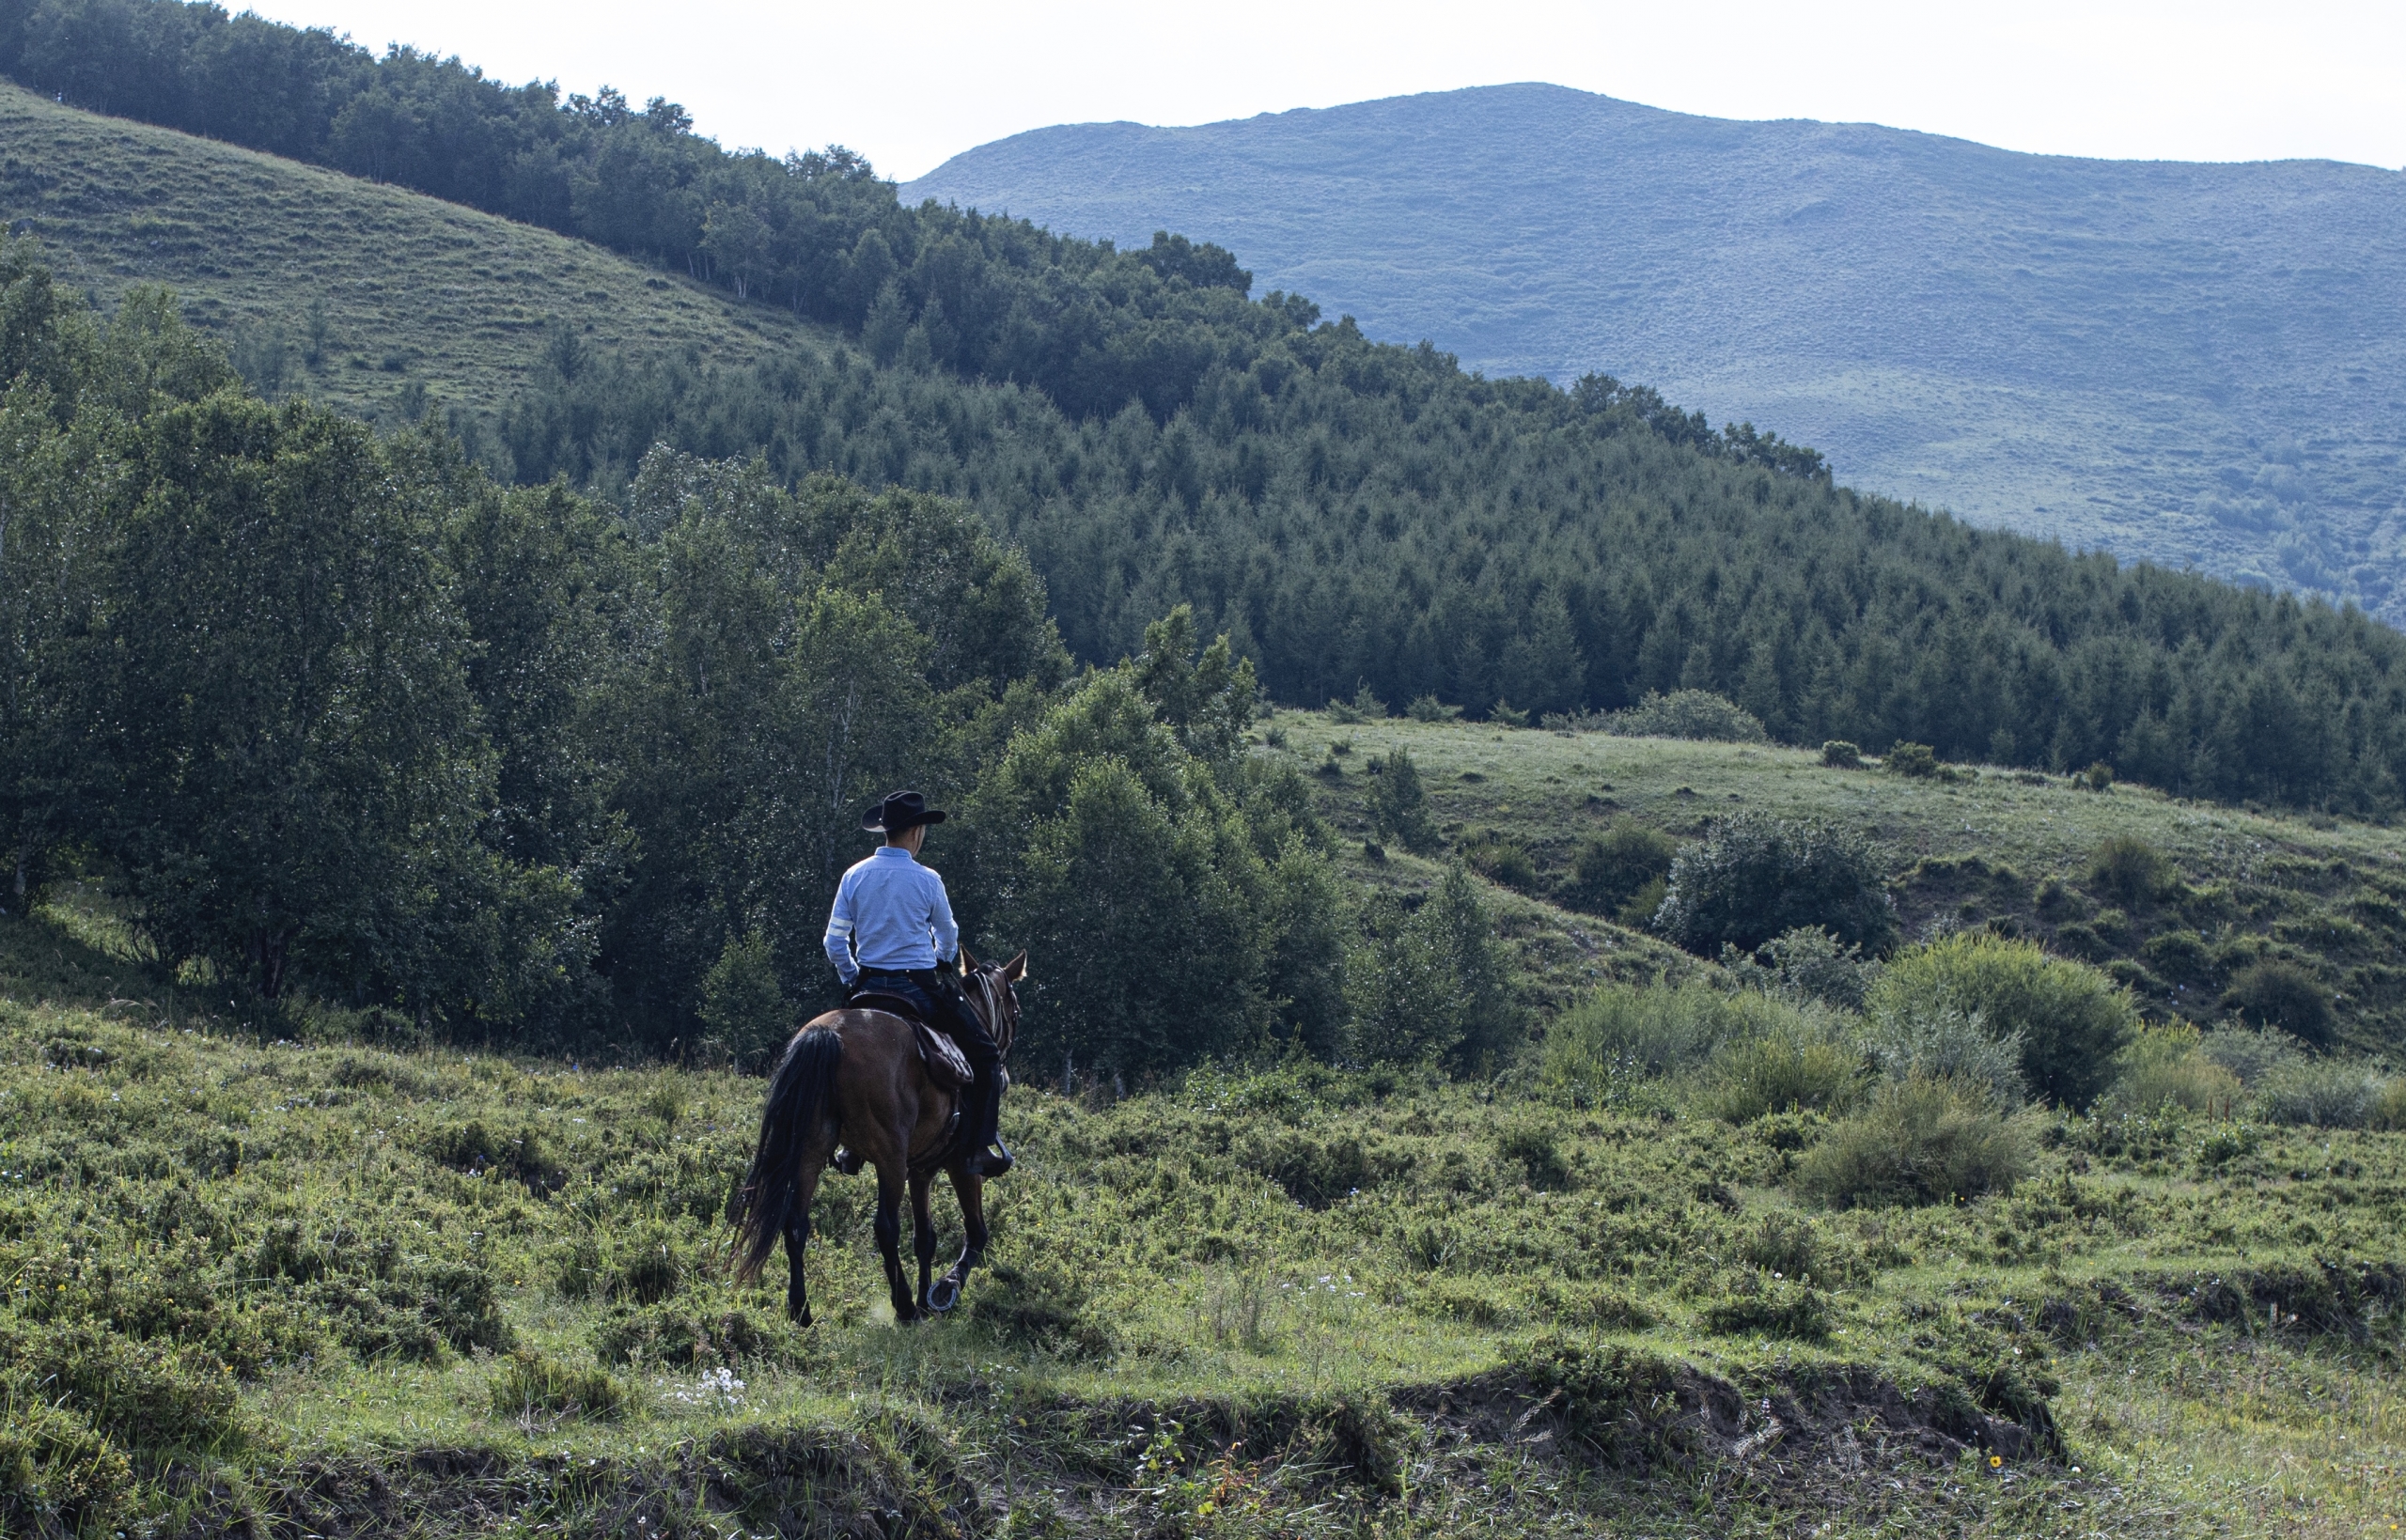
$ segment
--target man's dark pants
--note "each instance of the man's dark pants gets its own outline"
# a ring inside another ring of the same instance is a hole
[[[955,982],[933,969],[905,972],[863,969],[855,989],[897,995],[917,1006],[930,1024],[953,1036],[976,1077],[975,1091],[964,1110],[964,1145],[974,1151],[992,1138],[993,1087],[1000,1058],[998,1048]]]

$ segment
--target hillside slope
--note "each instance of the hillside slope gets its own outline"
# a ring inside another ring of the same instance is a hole
[[[1524,85],[1418,96],[1173,130],[1118,122],[1042,129],[967,151],[903,190],[1131,243],[1164,227],[1228,244],[1268,288],[1299,289],[1387,340],[1430,338],[1475,368],[1570,380],[1593,369],[1645,381],[1716,418],[1747,418],[1830,453],[1841,481],[2118,553],[2354,598],[2394,621],[2406,614],[2400,448],[2406,448],[2406,177],[2369,167],[2309,162],[2213,165],[2045,158],[1867,125],[1727,121],[1680,115],[1554,86]]]
[[[133,284],[172,285],[194,322],[223,334],[246,376],[272,394],[297,390],[371,420],[417,411],[416,386],[437,402],[488,410],[518,396],[535,378],[562,326],[586,349],[640,357],[694,353],[715,365],[744,366],[791,353],[811,333],[782,311],[749,305],[574,240],[406,192],[167,130],[77,111],[0,82],[0,210],[13,232],[38,235],[60,276],[107,306]]]

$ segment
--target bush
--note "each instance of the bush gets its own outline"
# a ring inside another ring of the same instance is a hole
[[[1929,779],[1939,776],[1940,766],[1930,746],[1913,742],[1898,742],[1893,745],[1883,758],[1882,768],[1887,773],[1914,779]]]
[[[1833,1319],[1824,1293],[1790,1279],[1749,1278],[1726,1295],[1706,1305],[1700,1315],[1706,1330],[1722,1335],[1754,1335],[1818,1341],[1827,1336]]]
[[[2108,1099],[2119,1109],[2137,1114],[2152,1113],[2168,1105],[2195,1112],[2229,1112],[2245,1094],[2240,1077],[2204,1053],[2195,1028],[2177,1026],[2142,1031],[2124,1054],[2121,1071]]]
[[[2390,1084],[2366,1065],[2301,1058],[2267,1074],[2256,1089],[2258,1109],[2264,1120],[2274,1124],[2343,1128],[2361,1128],[2373,1121]]]
[[[1368,812],[1374,832],[1396,839],[1410,849],[1420,853],[1434,848],[1439,840],[1426,805],[1426,793],[1415,764],[1409,753],[1398,747],[1373,767],[1374,779],[1368,792]]]
[[[1490,880],[1523,892],[1532,892],[1539,885],[1536,866],[1525,846],[1510,836],[1486,832],[1464,841],[1461,850],[1464,860],[1471,868]]]
[[[1608,984],[1558,1017],[1546,1033],[1539,1081],[1549,1092],[1581,1105],[1601,1105],[1619,1100],[1642,1081],[1686,1073],[1702,1067],[1724,1045],[1762,1034],[1796,1014],[1792,1005],[1751,991],[1726,993],[1699,982],[1678,987]]]
[[[2328,1046],[2335,1036],[2336,1019],[2329,1001],[2309,974],[2293,963],[2269,959],[2252,965],[2238,974],[2220,1002],[2225,1009],[2250,1024],[2278,1028],[2301,1041],[2319,1047]]]
[[[131,1462],[120,1449],[66,1408],[47,1404],[32,1392],[10,1389],[0,1392],[0,1531],[12,1534],[33,1535],[106,1532],[127,1506],[134,1478]]]
[[[1869,1009],[1884,1020],[1928,1019],[1948,1011],[1980,1019],[1991,1037],[2022,1041],[2022,1071],[2031,1092],[2043,1100],[2085,1109],[2113,1081],[2118,1056],[2136,1023],[2136,1010],[2127,992],[2087,965],[2047,956],[2034,943],[1967,931],[1914,948],[1891,960],[1870,995]]]
[[[613,1377],[600,1368],[578,1369],[529,1349],[521,1349],[505,1359],[490,1388],[491,1405],[497,1415],[515,1420],[570,1417],[613,1421],[627,1409],[628,1391]]]
[[[2128,909],[2159,895],[2170,886],[2173,876],[2168,863],[2150,844],[2133,836],[2118,835],[2104,840],[2093,854],[2087,873],[2088,886],[2100,894]]]
[[[783,1049],[796,1023],[780,987],[768,939],[758,930],[728,938],[720,957],[704,976],[699,1019],[708,1035],[706,1045],[747,1071],[762,1068]]]
[[[2275,1029],[2247,1027],[2225,1023],[2205,1032],[2200,1038],[2199,1050],[2211,1061],[2234,1074],[2244,1086],[2254,1087],[2270,1073],[2298,1061],[2303,1056],[2295,1040]]]
[[[1793,1178],[1801,1193],[1832,1207],[1867,1207],[1947,1202],[2008,1190],[2027,1173],[2033,1161],[2031,1142],[2023,1125],[1994,1110],[1984,1087],[1965,1087],[1947,1081],[1916,1077],[1883,1083],[1861,1113],[1836,1124],[1821,1143],[1800,1157]]]
[[[1632,929],[1641,930],[1653,928],[1668,894],[1667,876],[1658,876],[1648,881],[1624,903],[1614,917],[1617,923]]]
[[[1461,867],[1454,866],[1414,912],[1387,895],[1373,900],[1365,918],[1365,937],[1346,969],[1346,993],[1353,1012],[1356,1050],[1368,1060],[1390,1063],[1438,1062],[1457,1069],[1474,1069],[1507,1059],[1522,1034],[1506,988],[1506,966],[1479,891]]]
[[[1406,713],[1412,720],[1424,723],[1440,723],[1455,720],[1462,714],[1462,708],[1443,703],[1434,694],[1425,693],[1414,698],[1406,707]]]
[[[1847,769],[1860,769],[1862,764],[1859,746],[1850,741],[1834,739],[1825,741],[1821,749],[1821,763],[1825,768]]]
[[[1763,742],[1768,736],[1761,720],[1721,695],[1699,690],[1680,690],[1667,694],[1648,692],[1637,705],[1604,717],[1601,730],[1614,736],[1668,738],[1706,741]]]
[[[1724,1045],[1708,1063],[1698,1106],[1710,1114],[1733,1124],[1747,1123],[1772,1112],[1813,1111],[1836,1112],[1852,1103],[1863,1079],[1862,1060],[1823,1008],[1791,1009],[1789,1017],[1754,1034]]]
[[[1769,957],[1774,988],[1795,1000],[1815,1000],[1844,1010],[1861,1011],[1870,984],[1880,973],[1880,964],[1864,957],[1860,947],[1848,945],[1818,926],[1802,926],[1781,933],[1761,949]]]
[[[2111,765],[2098,760],[2070,778],[2075,787],[2101,794],[2110,792],[2115,781],[2115,773]]]
[[[117,1444],[134,1451],[223,1449],[242,1438],[235,1379],[226,1365],[202,1349],[131,1340],[99,1322],[80,1322],[48,1330],[28,1343],[23,1356],[26,1374],[55,1403],[75,1411]]]
[[[2367,1127],[2386,1131],[2406,1131],[2406,1077],[2397,1077],[2384,1082],[2373,1099],[2367,1121]]]
[[[1499,698],[1488,714],[1488,720],[1495,725],[1515,729],[1525,728],[1529,723],[1531,714],[1527,711],[1511,708],[1506,700]]]
[[[1790,822],[1742,813],[1723,822],[1703,840],[1681,848],[1674,863],[1655,926],[1678,944],[1703,957],[1716,957],[1726,944],[1750,953],[1773,938],[1804,926],[1824,927],[1846,944],[1877,951],[1893,934],[1893,910],[1878,869],[1863,839],[1824,825]]]
[[[1677,844],[1661,831],[1624,819],[1617,820],[1601,834],[1586,836],[1575,848],[1557,895],[1564,906],[1596,915],[1616,916],[1651,883],[1666,879],[1677,854]]]
[[[1383,722],[1386,718],[1386,700],[1380,700],[1369,692],[1369,682],[1366,678],[1354,690],[1353,700],[1332,700],[1328,705],[1328,720],[1352,725],[1356,722]]]
[[[1949,1007],[1911,1011],[1893,1005],[1874,1014],[1867,1038],[1868,1055],[1886,1080],[1944,1080],[1964,1089],[1978,1088],[1999,1112],[2011,1112],[2023,1104],[2027,1090],[2022,1068],[2023,1046],[2020,1034],[1993,1034],[1979,1015]]]

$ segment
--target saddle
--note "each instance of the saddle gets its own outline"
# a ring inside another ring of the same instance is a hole
[[[911,1024],[919,1054],[932,1081],[945,1089],[960,1093],[972,1085],[975,1075],[964,1055],[948,1034],[940,1031],[925,1019],[914,1003],[904,997],[875,991],[863,991],[851,996],[845,1008],[873,1010],[898,1017]]]

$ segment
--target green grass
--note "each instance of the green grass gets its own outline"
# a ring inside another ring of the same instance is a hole
[[[638,357],[688,350],[732,368],[824,344],[819,334],[778,310],[737,304],[673,272],[654,271],[583,242],[416,194],[174,132],[77,111],[0,83],[0,208],[17,232],[39,235],[58,275],[106,306],[137,283],[173,286],[192,321],[222,335],[254,383],[300,392],[368,420],[398,421],[415,384],[436,403],[492,412],[516,397],[539,366],[552,326],[564,323],[589,348]],[[309,362],[312,311],[322,307],[326,330],[317,362]]]
[[[1315,712],[1281,712],[1267,725],[1305,768],[1323,764],[1333,742],[1350,741],[1340,776],[1314,775],[1326,810],[1348,839],[1348,869],[1364,882],[1425,884],[1434,866],[1391,848],[1383,863],[1362,859],[1368,764],[1399,746],[1413,754],[1447,845],[1461,848],[1499,832],[1527,847],[1537,875],[1523,894],[1499,891],[1501,916],[1535,1005],[1559,1005],[1593,978],[1682,975],[1695,965],[1646,935],[1548,902],[1578,839],[1625,817],[1688,839],[1721,816],[1742,810],[1828,821],[1863,832],[1892,874],[1901,929],[1908,941],[1948,926],[1992,926],[2096,962],[2131,986],[2151,1016],[2212,1020],[2230,977],[2259,956],[2297,960],[2336,1002],[2342,1041],[2362,1051],[2394,1054],[2406,1048],[2406,973],[2396,962],[2406,935],[2406,832],[2325,817],[2275,816],[2175,799],[2127,784],[2101,794],[2075,788],[2068,777],[1987,768],[1959,768],[1954,782],[1822,768],[1818,751],[1388,720],[1344,725]],[[2144,840],[2168,861],[2175,882],[2128,904],[2090,881],[2092,856],[2117,834]]]
[[[2406,1430],[2397,1382],[2406,1135],[2255,1129],[2195,1119],[2046,1120],[2038,1173],[2016,1192],[1961,1206],[1829,1213],[1801,1206],[1789,1175],[1813,1125],[1573,1110],[1514,1076],[1490,1088],[1300,1067],[1208,1073],[1126,1101],[1014,1092],[1007,1118],[1024,1164],[992,1191],[996,1244],[961,1317],[898,1330],[881,1304],[866,1180],[829,1179],[811,1281],[822,1325],[798,1333],[781,1318],[782,1264],[749,1289],[725,1275],[722,1208],[747,1151],[759,1081],[664,1066],[599,1066],[453,1049],[391,1051],[322,1024],[320,1041],[258,1042],[127,958],[103,910],[86,900],[0,922],[0,1356],[11,1407],[33,1404],[88,1326],[118,1343],[117,1402],[64,1401],[114,1433],[136,1462],[127,1506],[86,1516],[92,1533],[218,1532],[249,1515],[319,1533],[874,1533],[881,1511],[906,1532],[1033,1534],[2366,1534],[2398,1519]],[[2068,1441],[2055,1459],[2004,1424],[2044,1400]],[[2007,1439],[2000,1468],[1955,1439],[1983,1418]],[[152,1387],[150,1423],[128,1424],[124,1386]]]

